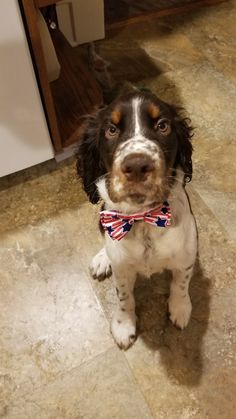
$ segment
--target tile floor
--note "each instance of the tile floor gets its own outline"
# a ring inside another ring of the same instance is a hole
[[[194,140],[194,179],[188,188],[199,231],[199,257],[191,287],[193,311],[189,326],[182,332],[174,328],[167,319],[166,306],[169,279],[168,275],[155,276],[149,281],[138,283],[136,290],[137,308],[140,334],[134,346],[124,353],[115,346],[109,331],[109,321],[115,302],[115,295],[111,278],[99,284],[90,279],[88,268],[89,260],[101,246],[102,240],[97,229],[97,208],[89,204],[76,177],[74,159],[58,164],[52,161],[0,180],[0,292],[0,417],[9,418],[131,419],[148,418],[187,419],[191,418],[232,419],[236,417],[236,303],[236,210],[236,117],[236,72],[235,63],[236,41],[236,1],[229,1],[210,8],[206,8],[181,16],[170,17],[122,29],[100,43],[100,53],[111,62],[111,68],[118,79],[127,78],[152,88],[162,98],[186,107],[196,128]]]

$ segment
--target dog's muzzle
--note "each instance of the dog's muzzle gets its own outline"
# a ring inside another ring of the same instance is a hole
[[[109,185],[112,198],[115,202],[127,199],[140,204],[146,201],[153,201],[153,197],[159,194],[159,190],[163,180],[163,161],[159,147],[153,142],[145,138],[138,138],[133,137],[120,145],[116,152]]]
[[[146,180],[147,180],[149,174],[154,171],[155,167],[154,161],[153,160],[149,155],[143,154],[134,153],[126,156],[121,163],[120,167],[121,171],[124,175],[127,181],[138,182],[142,182]]]

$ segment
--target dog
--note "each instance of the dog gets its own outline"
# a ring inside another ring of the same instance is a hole
[[[89,116],[79,144],[77,168],[85,190],[91,202],[96,203],[101,199],[103,203],[100,225],[105,233],[105,245],[92,260],[90,270],[93,277],[100,280],[113,274],[116,285],[117,297],[117,307],[111,320],[111,332],[120,349],[128,349],[136,340],[136,324],[135,303],[133,291],[137,273],[148,277],[165,269],[172,271],[173,275],[168,302],[169,315],[172,323],[181,329],[185,328],[189,321],[192,307],[188,289],[194,267],[197,251],[197,232],[194,218],[184,184],[192,179],[192,129],[189,118],[182,116],[182,110],[162,101],[151,91],[135,89],[122,93],[108,105],[100,109],[93,115]]]

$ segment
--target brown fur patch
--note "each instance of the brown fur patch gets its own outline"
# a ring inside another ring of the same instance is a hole
[[[159,107],[153,104],[151,104],[150,106],[149,104],[148,111],[148,112],[152,119],[156,119],[159,115],[160,114],[160,110]]]
[[[121,111],[117,109],[118,110],[114,110],[111,115],[111,120],[113,124],[118,125],[121,119]]]

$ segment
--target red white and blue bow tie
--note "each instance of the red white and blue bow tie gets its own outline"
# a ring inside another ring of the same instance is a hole
[[[164,202],[163,204],[158,207],[142,213],[137,213],[129,215],[113,210],[112,211],[106,210],[100,212],[100,217],[101,223],[103,227],[108,233],[110,237],[114,240],[120,240],[129,232],[133,225],[135,221],[144,221],[155,226],[160,227],[165,227],[171,225],[171,213],[170,208],[168,202]]]

